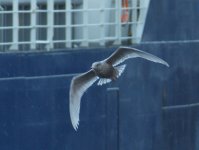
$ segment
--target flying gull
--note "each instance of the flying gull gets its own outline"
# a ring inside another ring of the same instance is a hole
[[[116,80],[123,72],[125,70],[126,64],[125,64],[118,66],[121,63],[130,58],[134,58],[139,57],[158,63],[160,63],[169,67],[169,64],[163,60],[159,58],[158,57],[143,51],[134,48],[126,47],[119,47],[111,56],[104,60],[98,62],[94,62],[91,67],[89,71],[76,76],[72,79],[70,87],[69,100],[69,106],[70,116],[73,128],[77,131],[79,123],[79,119],[80,107],[81,98],[84,93],[95,81],[99,80],[97,84],[98,85],[102,85],[111,82],[112,80]]]

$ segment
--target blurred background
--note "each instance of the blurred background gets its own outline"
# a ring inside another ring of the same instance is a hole
[[[193,0],[104,0],[0,0],[0,131],[0,150],[7,150],[124,150],[199,150],[199,49],[199,32],[198,28],[199,20],[199,1]],[[114,82],[100,87],[95,85],[88,89],[82,98],[79,128],[77,132],[72,127],[69,115],[69,89],[71,80],[73,76],[88,70],[93,62],[101,60],[107,57],[121,45],[137,48],[151,53],[169,62],[170,68],[141,59],[126,60],[127,67],[121,78]]]

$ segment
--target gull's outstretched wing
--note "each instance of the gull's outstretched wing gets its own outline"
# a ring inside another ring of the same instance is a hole
[[[80,106],[81,98],[85,91],[98,79],[93,70],[91,70],[87,72],[79,75],[73,78],[71,82],[70,89],[69,108],[70,112],[70,116],[72,124],[75,130],[77,130],[79,124],[79,120]]]
[[[125,47],[121,47],[117,49],[111,56],[104,60],[108,63],[113,65],[114,66],[115,66],[121,63],[127,59],[132,58],[140,57],[154,62],[163,64],[167,66],[168,68],[169,66],[169,64],[163,60],[159,58],[158,57],[148,53],[134,48]]]

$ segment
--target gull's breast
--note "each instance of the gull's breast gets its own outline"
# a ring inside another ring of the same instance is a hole
[[[114,67],[106,63],[104,63],[100,65],[99,68],[98,76],[102,78],[112,78],[114,74],[115,70]]]

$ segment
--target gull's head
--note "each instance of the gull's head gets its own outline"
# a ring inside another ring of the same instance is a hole
[[[94,62],[91,67],[91,68],[95,70],[99,69],[99,67],[100,67],[102,63],[100,62]]]

